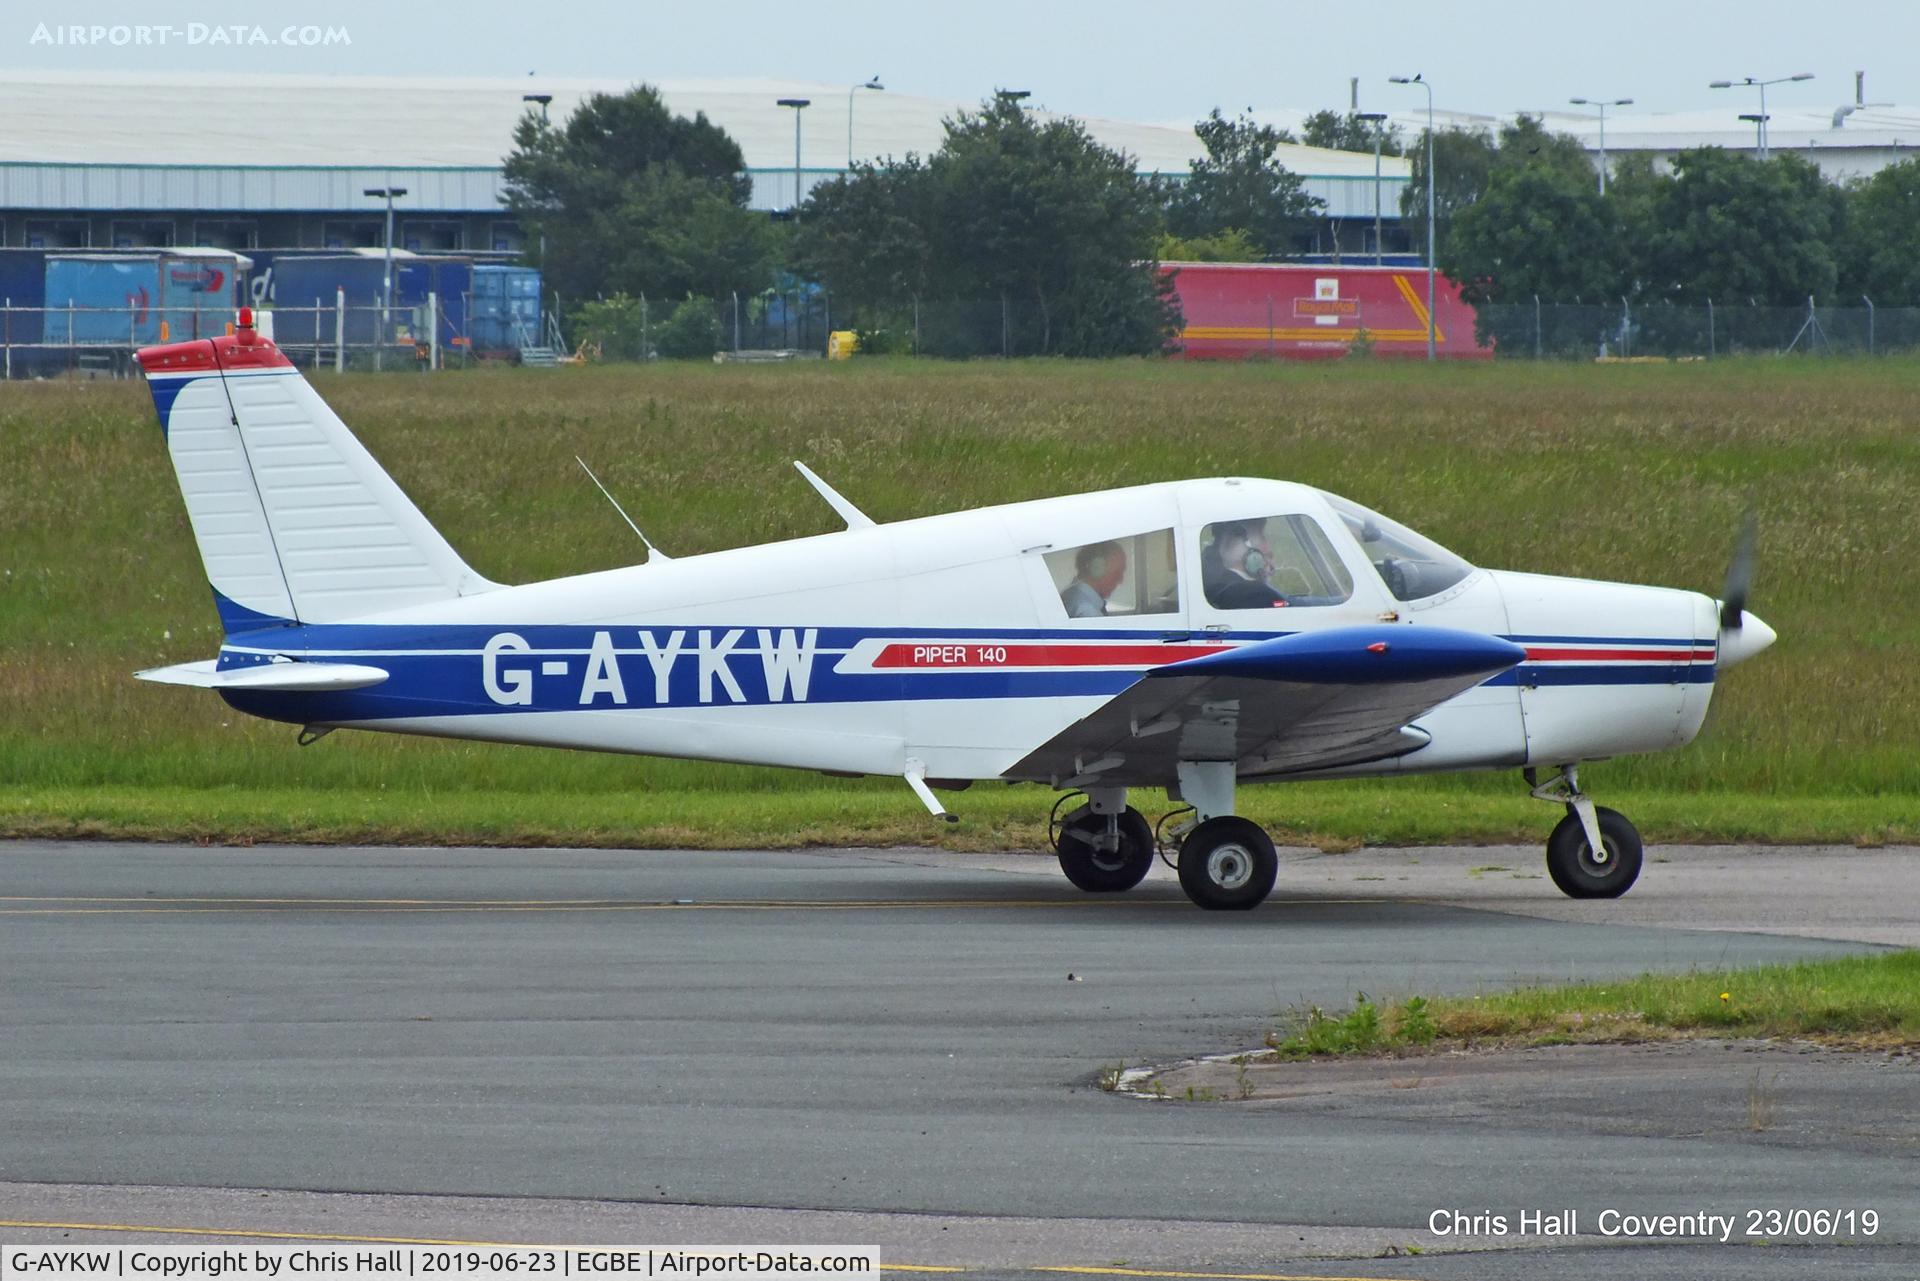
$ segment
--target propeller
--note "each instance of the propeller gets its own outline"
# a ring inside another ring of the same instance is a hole
[[[1757,526],[1754,510],[1750,507],[1743,518],[1729,566],[1720,604],[1719,631],[1716,660],[1720,667],[1730,667],[1768,648],[1777,638],[1773,629],[1758,617],[1746,611],[1754,573]]]
[[[1743,518],[1729,566],[1721,600],[1720,628],[1724,631],[1738,631],[1743,625],[1754,572],[1757,523],[1754,511],[1749,507]]]

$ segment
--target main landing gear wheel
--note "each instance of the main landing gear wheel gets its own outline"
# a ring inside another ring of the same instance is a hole
[[[1178,858],[1178,874],[1183,889],[1195,904],[1206,910],[1248,910],[1268,897],[1277,876],[1277,855],[1272,841],[1259,826],[1241,817],[1220,816],[1201,822],[1183,839]]]
[[[1547,869],[1552,880],[1561,891],[1572,898],[1617,898],[1634,885],[1643,864],[1643,845],[1639,834],[1631,822],[1613,808],[1595,807],[1595,814],[1604,849],[1600,856],[1595,855],[1578,815],[1571,809],[1551,833],[1547,845]]]
[[[1073,885],[1087,892],[1115,892],[1128,890],[1140,883],[1152,866],[1155,856],[1155,843],[1151,826],[1139,810],[1129,807],[1117,815],[1096,814],[1091,805],[1083,805],[1067,816],[1056,839],[1056,851],[1062,870]]]

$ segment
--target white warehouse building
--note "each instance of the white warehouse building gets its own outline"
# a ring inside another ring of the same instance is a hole
[[[0,71],[0,117],[13,123],[0,137],[0,246],[48,249],[190,246],[353,249],[382,243],[384,212],[365,188],[400,186],[396,245],[421,252],[519,252],[525,239],[504,210],[502,164],[518,120],[540,94],[557,124],[591,93],[622,93],[633,80],[234,75]],[[794,112],[776,100],[801,97],[799,190],[844,172],[849,162],[937,150],[944,118],[980,104],[882,89],[774,80],[656,81],[671,110],[689,116],[703,112],[741,144],[753,185],[752,205],[772,211],[792,205],[796,192]],[[1278,157],[1326,206],[1327,231],[1344,228],[1344,245],[1370,244],[1377,198],[1391,228],[1410,174],[1407,161],[1386,157],[1377,183],[1373,156],[1289,145]],[[1181,178],[1203,149],[1191,128],[1083,117],[1093,137],[1134,157],[1140,172]]]

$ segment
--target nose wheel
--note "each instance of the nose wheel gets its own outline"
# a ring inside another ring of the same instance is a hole
[[[1624,815],[1613,809],[1597,806],[1578,787],[1577,766],[1569,765],[1547,784],[1538,784],[1531,769],[1526,772],[1536,798],[1563,804],[1568,812],[1551,832],[1545,852],[1549,876],[1562,892],[1572,898],[1618,898],[1634,885],[1643,865],[1643,845],[1637,829]]]
[[[1616,810],[1595,806],[1594,815],[1601,837],[1601,849],[1596,852],[1586,832],[1583,820],[1571,810],[1554,828],[1547,845],[1547,865],[1550,878],[1563,893],[1574,898],[1615,898],[1624,894],[1636,881],[1643,863],[1643,845],[1634,825]]]

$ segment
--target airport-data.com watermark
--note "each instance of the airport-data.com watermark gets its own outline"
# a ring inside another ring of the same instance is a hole
[[[195,47],[270,48],[294,48],[298,49],[351,46],[353,40],[347,27],[299,23],[282,26],[193,22],[169,25],[147,24],[91,24],[39,22],[26,41],[32,47],[61,48]]]

